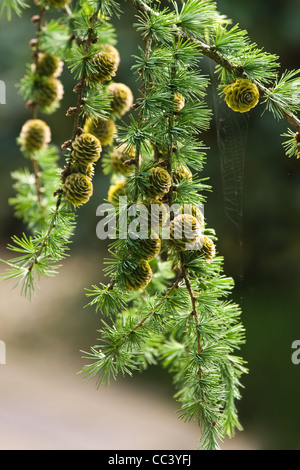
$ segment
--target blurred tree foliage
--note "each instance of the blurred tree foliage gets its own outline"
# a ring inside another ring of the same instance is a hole
[[[249,364],[250,374],[244,380],[245,387],[244,398],[239,404],[242,424],[247,432],[253,433],[260,443],[261,448],[278,449],[299,449],[300,443],[298,398],[300,389],[300,367],[291,363],[291,343],[300,336],[299,304],[300,260],[299,232],[300,228],[300,160],[288,159],[283,152],[281,134],[286,132],[287,126],[285,121],[275,121],[271,113],[261,116],[259,106],[250,115],[244,161],[242,232],[240,237],[236,227],[227,217],[225,213],[219,150],[215,122],[205,137],[205,142],[210,148],[203,176],[209,176],[213,191],[209,196],[205,215],[215,229],[219,239],[218,250],[224,256],[226,273],[235,278],[237,285],[234,294],[243,311],[243,320],[247,333],[247,341],[242,354]],[[1,163],[0,184],[1,197],[0,214],[0,233],[3,250],[12,233],[21,233],[23,228],[20,222],[13,217],[13,211],[6,200],[13,195],[12,182],[8,175],[18,167],[24,165],[16,140],[23,122],[28,118],[28,113],[15,85],[25,73],[25,61],[30,62],[30,51],[29,42],[35,30],[30,20],[32,12],[25,11],[21,19],[14,15],[12,21],[1,20],[0,33],[0,79],[6,83],[6,105],[0,105],[0,159]],[[297,0],[276,0],[272,2],[228,0],[218,1],[219,10],[248,31],[251,38],[268,52],[280,55],[282,69],[294,69],[298,67],[300,36],[300,12]],[[121,62],[116,79],[130,86],[137,95],[137,83],[131,69],[134,62],[132,55],[137,52],[139,37],[131,25],[135,20],[133,8],[124,1],[123,10],[127,13],[115,21]],[[94,198],[81,209],[81,222],[78,226],[72,250],[96,250],[105,252],[105,244],[96,238],[96,208],[106,195],[109,183],[104,175],[98,174],[94,186]],[[71,130],[71,123],[65,115],[65,111],[74,101],[72,90],[74,82],[66,66],[62,76],[65,92],[61,107],[55,114],[47,117],[55,141],[59,147]]]

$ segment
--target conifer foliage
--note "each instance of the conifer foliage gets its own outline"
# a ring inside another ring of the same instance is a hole
[[[111,203],[111,216],[117,214],[114,240],[110,243],[110,257],[104,270],[109,282],[94,285],[86,290],[89,302],[100,314],[99,343],[83,355],[88,363],[81,371],[84,377],[95,378],[97,386],[123,375],[146,369],[149,365],[160,363],[173,377],[176,398],[180,404],[179,417],[185,421],[195,420],[199,426],[199,449],[217,449],[225,436],[232,436],[236,429],[241,429],[236,409],[246,365],[238,353],[245,339],[240,308],[230,297],[234,282],[223,273],[223,257],[219,254],[216,234],[204,216],[207,191],[212,189],[201,176],[207,149],[201,138],[210,125],[212,114],[206,103],[209,79],[201,70],[201,57],[206,56],[215,63],[220,88],[212,91],[221,95],[233,112],[251,112],[252,107],[261,106],[273,113],[275,118],[286,119],[291,127],[285,135],[284,148],[288,157],[298,156],[300,124],[297,116],[300,106],[295,90],[299,85],[299,71],[279,73],[278,57],[264,51],[251,41],[247,33],[218,12],[216,2],[209,0],[168,1],[166,7],[153,0],[128,0],[136,12],[135,28],[145,45],[136,52],[133,72],[139,82],[139,96],[134,96],[128,85],[115,80],[121,58],[116,46],[117,38],[112,23],[114,16],[122,15],[122,3],[115,0],[36,0],[32,20],[37,27],[36,36],[31,42],[33,63],[29,64],[19,86],[29,114],[18,139],[20,148],[31,167],[12,173],[16,195],[10,202],[17,216],[27,224],[30,235],[14,236],[9,248],[18,255],[5,263],[9,266],[2,279],[15,279],[21,286],[22,293],[30,297],[40,276],[51,276],[56,273],[59,262],[67,255],[76,224],[80,222],[80,206],[93,198],[93,178],[96,171],[103,171],[112,182],[106,200]],[[73,119],[73,131],[61,145],[61,153],[50,141],[55,138],[46,122],[48,113],[59,112],[64,89],[60,76],[63,64],[74,76],[74,104],[64,111],[65,119]],[[1,11],[11,16],[14,9],[19,15],[26,6],[23,1],[5,0]],[[65,160],[61,168],[57,163],[60,155]],[[128,236],[119,236],[124,228],[124,220]],[[137,237],[137,215],[140,229]]]

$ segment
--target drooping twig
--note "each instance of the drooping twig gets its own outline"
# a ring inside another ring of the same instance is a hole
[[[53,197],[58,196],[55,210],[54,215],[46,233],[35,253],[34,259],[30,263],[27,267],[28,272],[32,271],[34,265],[38,262],[38,258],[40,257],[47,245],[47,242],[52,232],[56,225],[55,222],[55,218],[60,208],[62,201],[62,189],[58,189],[54,192]],[[80,110],[82,103],[82,99],[84,91],[84,84],[86,79],[86,75],[84,73],[77,87],[78,94],[77,99],[77,103],[74,114],[75,115],[73,129],[72,139],[74,139],[78,132],[79,122]],[[97,20],[98,14],[98,10],[94,12],[94,13],[90,19],[91,27],[87,38],[85,44],[85,52],[87,53],[90,47],[92,41],[93,33],[93,28]],[[37,181],[37,185],[39,188],[39,192],[42,193],[42,188],[39,187]],[[67,173],[64,168],[62,175]],[[36,178],[38,177],[38,173],[36,170]]]
[[[196,45],[200,52],[228,71],[239,77],[247,78],[247,74],[242,67],[233,63],[221,54],[217,49],[215,45],[209,45],[187,33],[181,28],[174,24],[170,26],[178,36],[187,39]],[[280,107],[278,110],[283,119],[287,120],[292,127],[298,132],[300,132],[300,120],[294,113],[290,112]],[[159,13],[155,11],[141,0],[128,0],[138,11],[142,11],[159,17]],[[262,98],[267,98],[271,91],[269,88],[263,86],[256,80],[254,80]]]
[[[82,102],[84,91],[86,79],[86,74],[83,74],[78,84],[74,88],[74,90],[77,94],[77,100],[76,107],[74,110],[74,117],[75,115],[73,129],[72,140],[74,140],[78,132],[80,117],[80,111],[82,104]],[[91,45],[93,37],[94,30],[93,29],[97,20],[98,16],[98,10],[94,12],[94,13],[90,19],[90,27],[88,36],[84,44],[85,53],[87,54]]]
[[[34,62],[36,68],[37,68],[39,55],[40,51],[40,34],[42,30],[42,26],[44,18],[45,12],[45,7],[41,6],[38,15],[34,15],[31,20],[33,24],[37,24],[37,30],[35,44],[35,49],[32,55]],[[41,174],[38,166],[37,159],[33,156],[31,159],[35,180],[35,184],[37,192],[37,197],[40,208],[43,212],[44,208],[43,199],[44,189],[41,182]],[[38,105],[36,102],[32,102],[32,119],[38,119]]]
[[[170,295],[174,289],[178,288],[178,286],[183,277],[182,273],[180,273],[177,278],[176,280],[164,296],[153,309],[152,308],[145,317],[141,320],[137,324],[132,331],[136,331],[138,329],[143,326],[147,319],[155,313],[160,307],[163,303]]]
[[[188,290],[192,305],[192,310],[191,314],[194,318],[197,331],[197,345],[198,353],[201,352],[200,332],[198,328],[199,322],[198,314],[196,304],[196,300],[197,300],[192,289],[191,283],[187,273],[185,269],[184,268],[183,273],[183,274],[186,286]]]
[[[38,263],[38,259],[41,255],[47,244],[49,237],[56,225],[56,216],[59,210],[61,203],[61,193],[57,200],[55,211],[50,225],[49,226],[47,231],[40,245],[37,249],[34,256],[33,260],[30,263],[26,268],[28,271],[28,273],[31,272],[35,264]]]

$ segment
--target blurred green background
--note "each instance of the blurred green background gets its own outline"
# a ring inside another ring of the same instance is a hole
[[[243,445],[259,449],[300,449],[300,408],[298,400],[300,389],[300,366],[292,363],[292,342],[300,338],[299,292],[300,278],[300,161],[286,158],[283,150],[281,134],[287,131],[286,121],[277,121],[259,106],[250,112],[244,162],[242,232],[228,219],[225,209],[220,156],[215,121],[202,139],[210,147],[203,176],[209,176],[213,191],[209,194],[204,214],[210,227],[214,227],[218,237],[218,251],[225,257],[225,272],[236,280],[233,298],[241,305],[247,340],[242,352],[250,371],[248,376],[243,378],[243,397],[238,406],[244,433],[249,442]],[[106,243],[96,239],[96,208],[106,197],[109,181],[99,170],[94,181],[94,195],[91,201],[81,209],[71,254],[57,279],[43,283],[32,304],[18,297],[19,293],[1,284],[0,313],[0,337],[7,345],[7,366],[0,366],[0,390],[9,368],[9,358],[16,357],[16,364],[30,370],[37,357],[42,371],[47,372],[47,367],[64,366],[74,362],[76,370],[83,366],[79,349],[88,350],[96,341],[100,318],[90,309],[82,309],[86,302],[84,288],[102,281],[103,258],[106,254]],[[0,157],[1,161],[0,186],[1,197],[0,216],[1,257],[9,258],[5,248],[11,235],[20,233],[25,229],[16,218],[6,200],[14,194],[11,184],[10,172],[26,164],[15,141],[24,122],[30,114],[16,88],[25,71],[25,62],[30,62],[29,40],[35,35],[35,28],[29,20],[36,11],[34,7],[20,18],[14,17],[11,23],[1,19],[0,38],[0,79],[6,83],[6,105],[0,105]],[[300,55],[300,17],[299,2],[291,0],[269,2],[224,0],[217,2],[219,10],[248,31],[252,40],[269,52],[279,55],[282,69],[297,69]],[[115,80],[128,84],[137,98],[139,85],[131,69],[140,39],[133,27],[135,11],[125,2],[121,2],[124,14],[114,22],[118,36],[118,47],[122,60]],[[45,117],[52,130],[53,142],[60,146],[70,135],[73,119],[65,117],[65,110],[74,103],[73,80],[66,66],[62,76],[65,92],[60,111]],[[143,375],[130,379],[130,386],[139,386],[156,391],[156,400],[161,395],[171,404],[173,391],[171,380],[158,366]],[[120,442],[116,441],[102,445],[120,447]],[[4,408],[6,397],[0,395],[0,407]],[[208,63],[203,61],[205,73],[209,72]],[[179,435],[178,440],[173,443],[179,447],[182,442]],[[213,105],[211,94],[207,100]],[[27,353],[31,359],[24,362]],[[5,421],[0,431],[4,433]],[[212,86],[209,93],[216,93]]]

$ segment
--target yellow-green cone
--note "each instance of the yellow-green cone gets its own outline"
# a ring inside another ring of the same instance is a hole
[[[202,211],[197,207],[198,206],[188,204],[184,204],[180,209],[181,214],[189,214],[196,218],[202,228],[204,225],[204,219]]]
[[[255,84],[248,79],[238,78],[232,84],[228,85],[224,88],[225,100],[228,106],[235,111],[242,113],[246,112],[256,106],[259,100],[259,93],[258,89]]]
[[[174,103],[175,111],[179,112],[185,105],[185,99],[181,94],[177,92],[174,96]]]
[[[171,178],[168,172],[164,169],[160,167],[155,167],[150,170],[150,176],[149,174],[148,184],[145,190],[149,198],[158,198],[162,197],[169,192],[172,182]]]
[[[75,161],[72,161],[71,165],[70,166],[70,173],[80,173],[84,175],[85,175],[91,179],[93,178],[94,174],[94,168],[92,163],[87,164],[85,165]]]
[[[108,198],[107,196],[108,201],[112,203],[113,205],[117,207],[119,202],[119,197],[125,195],[125,181],[120,181],[115,184],[112,184],[110,187],[108,191]]]
[[[132,165],[125,166],[124,163],[126,161],[134,158],[135,156],[135,151],[134,149],[131,151],[127,149],[125,144],[124,144],[119,147],[115,147],[112,151],[110,155],[110,160],[111,166],[114,172],[124,174],[122,175],[127,175],[131,174],[134,170]]]
[[[95,73],[92,75],[91,80],[97,82],[109,81],[116,75],[117,67],[116,58],[112,53],[108,52],[101,51],[97,54],[96,54],[92,61],[92,64],[95,68]]]
[[[61,74],[62,70],[63,63],[59,57],[53,54],[43,53],[45,52],[40,52],[38,55],[37,63],[35,69],[38,74],[42,76],[53,76],[57,77]]]
[[[66,179],[63,185],[63,192],[66,200],[76,206],[84,204],[88,202],[93,193],[93,186],[90,178],[83,174],[77,173],[71,173]]]
[[[199,246],[198,251],[199,249],[199,255],[204,257],[205,261],[210,263],[215,255],[215,247],[214,243],[210,238],[205,235],[200,238]]]
[[[38,105],[42,107],[49,107],[57,103],[62,99],[64,90],[61,81],[55,77],[51,76],[49,77],[45,77],[45,79],[40,81],[36,82],[33,90],[33,101]]]
[[[172,173],[173,180],[175,184],[179,184],[184,179],[190,182],[192,181],[192,173],[190,169],[186,166],[184,165],[180,165],[175,168],[174,169]]]
[[[198,242],[201,236],[201,227],[199,223],[196,218],[189,214],[178,214],[170,223],[170,237],[173,244],[179,248],[185,250],[194,249],[195,244]]]
[[[90,163],[96,162],[100,157],[101,152],[102,148],[99,140],[92,134],[84,132],[76,137],[73,142],[72,145],[73,150],[72,155],[74,160],[82,165],[86,165]]]
[[[113,114],[115,113],[122,116],[129,111],[133,103],[133,96],[132,92],[128,86],[122,83],[112,83],[107,87],[107,91],[108,91],[112,98],[111,105],[111,109]]]
[[[47,124],[43,121],[39,119],[33,119],[26,121],[22,127],[19,139],[21,146],[30,152],[38,151],[47,146],[51,139],[51,133],[50,129]]]
[[[108,52],[113,55],[117,69],[119,67],[120,61],[120,56],[119,52],[113,45],[109,44],[100,44],[99,46],[99,50],[101,51]]]
[[[151,268],[149,264],[146,260],[141,260],[138,264],[134,263],[130,264],[127,269],[124,270],[125,285],[128,290],[132,290],[137,291],[143,289],[145,289],[151,280],[153,274]]]
[[[166,207],[165,204],[157,199],[149,199],[141,202],[147,209],[148,211],[148,225],[149,231],[152,227],[152,229],[156,230],[163,227],[166,223],[168,218],[168,212]]]
[[[101,119],[94,119],[90,118],[87,119],[84,127],[84,131],[92,134],[99,139],[100,143],[104,146],[112,143],[116,134],[117,134],[117,129],[115,124],[113,120],[109,118],[105,120]]]
[[[130,240],[131,249],[133,256],[137,259],[143,259],[149,261],[153,259],[160,253],[161,249],[161,241],[157,234],[152,231],[148,238],[142,239],[144,238],[139,238],[135,240],[134,239]]]

